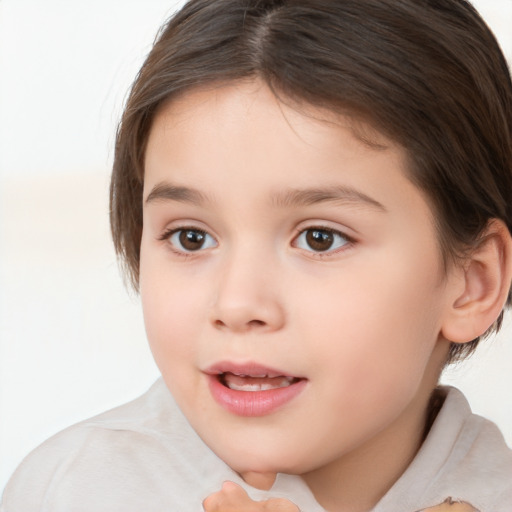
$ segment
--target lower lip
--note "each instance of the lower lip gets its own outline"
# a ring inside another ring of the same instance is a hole
[[[217,376],[209,375],[208,378],[210,391],[215,401],[228,411],[239,416],[251,417],[255,417],[267,415],[277,410],[289,402],[299,394],[305,388],[306,380],[301,380],[285,387],[261,391],[247,391],[233,390],[223,385],[219,380]]]

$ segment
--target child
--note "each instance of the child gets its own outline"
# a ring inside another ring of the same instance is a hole
[[[163,377],[142,398],[66,430],[43,444],[22,463],[4,492],[2,511],[216,511],[233,509],[264,510],[412,512],[425,509],[509,512],[512,502],[512,455],[495,425],[473,414],[460,391],[436,386],[443,366],[472,352],[482,336],[500,326],[512,279],[512,85],[506,63],[491,33],[468,2],[459,0],[191,0],[164,28],[133,85],[118,132],[111,190],[111,222],[115,246],[142,300],[148,340]]]

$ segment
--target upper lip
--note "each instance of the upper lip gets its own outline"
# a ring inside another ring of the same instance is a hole
[[[240,363],[227,361],[221,361],[216,363],[215,363],[204,370],[204,373],[211,375],[220,375],[226,373],[231,373],[238,376],[257,377],[289,377],[296,378],[298,377],[278,369],[268,367],[255,362]]]

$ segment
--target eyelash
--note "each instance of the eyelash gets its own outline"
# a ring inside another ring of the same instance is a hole
[[[182,257],[187,258],[192,256],[196,253],[202,252],[199,250],[195,251],[191,251],[176,249],[172,243],[171,244],[170,238],[174,235],[181,232],[187,232],[187,231],[209,236],[214,239],[206,230],[193,226],[182,226],[175,228],[170,228],[164,231],[158,238],[159,241],[167,242],[167,247],[175,254]]]
[[[316,225],[298,230],[293,239],[292,245],[297,248],[309,253],[317,258],[327,258],[335,255],[348,249],[355,243],[354,239],[340,231],[326,226]],[[310,245],[310,250],[297,247],[298,240],[303,236],[306,237],[308,232],[316,232],[326,233],[343,239],[344,243],[340,246],[334,249],[329,248],[324,251],[319,250],[315,251]]]
[[[292,240],[292,246],[309,253],[315,257],[320,258],[325,258],[346,250],[355,243],[354,239],[340,231],[326,226],[311,226],[297,231]],[[308,232],[315,232],[327,233],[336,237],[342,238],[345,242],[339,247],[332,250],[329,248],[324,251],[320,250],[316,251],[310,246],[310,250],[301,248],[297,246],[297,242],[302,236],[306,236]],[[196,251],[192,250],[191,251],[176,249],[169,239],[177,233],[189,231],[208,236],[215,240],[207,231],[193,226],[181,226],[176,228],[170,228],[164,231],[158,238],[159,241],[167,242],[167,245],[173,253],[179,256],[187,258],[192,256],[196,253],[201,252],[201,248]]]

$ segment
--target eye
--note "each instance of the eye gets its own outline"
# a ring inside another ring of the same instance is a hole
[[[194,252],[218,246],[216,240],[208,233],[202,230],[191,228],[174,229],[168,234],[165,237],[175,249],[181,252]]]
[[[344,246],[350,242],[350,240],[338,231],[327,228],[320,228],[314,227],[302,231],[295,240],[293,245],[301,249],[318,253],[325,252],[331,252]]]

